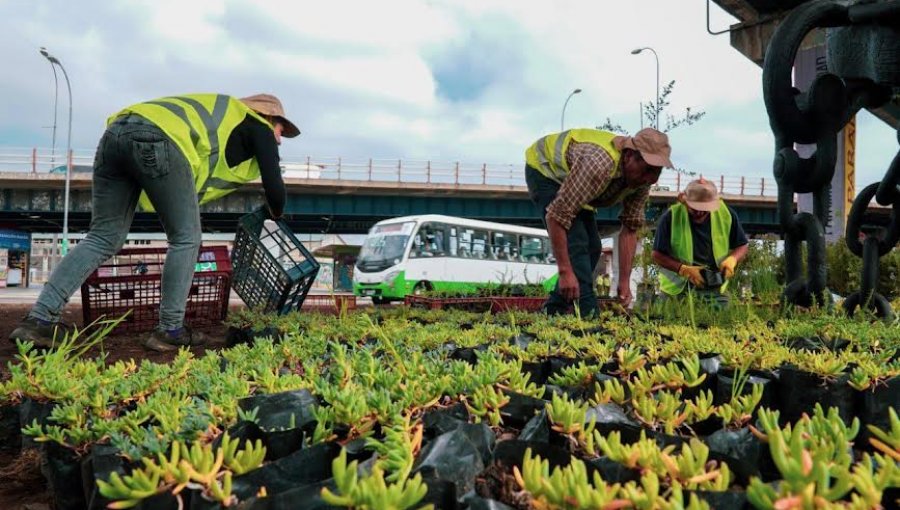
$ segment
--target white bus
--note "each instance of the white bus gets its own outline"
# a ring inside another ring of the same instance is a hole
[[[361,250],[354,272],[353,283],[354,293],[358,296],[370,296],[376,304],[401,299],[407,295],[429,290],[473,290],[490,283],[540,283],[550,290],[556,284],[557,269],[546,230],[439,215],[420,215],[395,218],[379,222],[371,228]]]

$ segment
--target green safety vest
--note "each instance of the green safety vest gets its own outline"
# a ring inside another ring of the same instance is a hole
[[[274,130],[269,122],[236,98],[220,94],[190,94],[186,95],[166,97],[133,105],[123,109],[107,119],[107,126],[125,114],[136,114],[154,123],[176,144],[189,163],[194,175],[194,183],[200,205],[220,198],[234,191],[242,185],[259,177],[260,170],[255,157],[234,167],[228,167],[225,155],[225,146],[232,131],[249,115],[261,121]],[[142,192],[139,202],[144,211],[154,211],[146,193]]]
[[[693,264],[693,241],[691,231],[690,219],[687,207],[681,203],[677,203],[670,207],[671,215],[671,246],[673,258],[688,264]],[[719,208],[711,213],[711,231],[714,258],[718,266],[729,254],[729,242],[732,224],[732,219],[729,209],[721,199]],[[688,280],[677,273],[664,268],[660,268],[659,275],[660,289],[668,295],[678,295],[686,288]],[[727,280],[720,288],[721,293],[727,288]]]
[[[570,171],[565,155],[572,142],[595,144],[607,152],[613,160],[614,166],[611,177],[616,179],[621,173],[620,163],[621,153],[613,143],[613,139],[619,135],[611,132],[592,129],[572,129],[560,133],[550,134],[539,139],[527,149],[525,154],[527,165],[535,169],[544,176],[561,185]],[[635,190],[625,187],[621,193],[610,200],[610,204],[618,203]],[[583,209],[594,210],[590,205],[584,205]],[[598,194],[604,191],[598,190]]]

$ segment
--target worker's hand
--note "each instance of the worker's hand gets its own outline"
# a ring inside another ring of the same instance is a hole
[[[623,307],[628,308],[631,304],[633,297],[631,292],[631,288],[629,279],[623,277],[618,284],[617,295],[622,304]]]
[[[695,286],[699,288],[705,287],[705,282],[702,276],[701,272],[703,268],[701,266],[697,266],[682,264],[678,271],[678,274],[687,279]]]
[[[734,275],[735,270],[737,263],[736,257],[730,255],[724,259],[721,263],[719,267],[720,271],[723,272],[725,279],[731,279]]]
[[[268,203],[266,203],[263,208],[267,217],[267,219],[276,220],[280,219],[282,216],[281,214],[277,215],[274,214],[271,208]]]
[[[578,299],[580,295],[579,288],[579,283],[573,271],[570,270],[566,271],[560,271],[559,275],[558,290],[561,296],[567,301],[574,301]]]

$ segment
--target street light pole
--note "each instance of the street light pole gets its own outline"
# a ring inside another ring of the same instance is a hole
[[[576,88],[569,94],[565,102],[562,110],[561,119],[561,131],[564,131],[564,120],[566,108],[569,101],[573,95],[581,93],[583,91],[579,88]]]
[[[66,171],[64,201],[63,235],[61,252],[64,257],[68,250],[68,222],[70,195],[70,183],[72,168],[72,155],[71,142],[72,120],[72,96],[70,83],[65,68],[57,58],[49,54],[46,48],[42,47],[39,52],[53,65],[58,65],[64,74],[67,86],[69,101],[69,112],[67,142],[66,159]]]
[[[655,108],[656,112],[655,119],[655,124],[654,126],[658,131],[659,127],[659,117],[661,112],[660,101],[660,83],[659,60],[658,55],[654,49],[650,47],[643,47],[631,51],[631,54],[636,55],[640,53],[644,50],[648,50],[652,52],[655,58],[656,64],[656,104]]]
[[[51,68],[53,72],[54,80],[54,116],[52,128],[51,160],[51,168],[55,168],[55,153],[56,131],[57,127],[58,83],[58,77],[55,65],[51,64]]]

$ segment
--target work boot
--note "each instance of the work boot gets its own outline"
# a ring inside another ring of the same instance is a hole
[[[177,351],[180,347],[189,347],[203,345],[206,341],[205,335],[200,332],[194,332],[186,326],[176,330],[171,330],[167,331],[158,329],[149,334],[145,339],[143,344],[146,349],[161,352]]]
[[[13,344],[17,341],[27,341],[32,342],[35,347],[44,348],[51,348],[55,344],[61,343],[70,329],[67,325],[59,322],[50,322],[31,317],[25,317],[12,332],[8,338]]]

